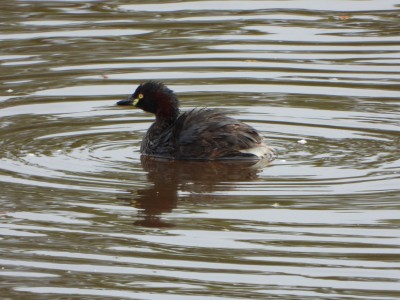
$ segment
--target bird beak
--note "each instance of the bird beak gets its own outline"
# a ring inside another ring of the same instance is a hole
[[[138,98],[136,99],[135,99],[131,97],[128,98],[123,100],[118,101],[117,104],[118,105],[125,106],[129,105],[136,106],[139,100]]]

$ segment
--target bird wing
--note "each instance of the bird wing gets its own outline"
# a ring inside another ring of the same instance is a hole
[[[196,157],[200,159],[215,159],[227,157],[244,156],[239,150],[251,148],[262,143],[262,138],[254,128],[238,120],[228,117],[221,111],[204,108],[193,110],[185,113],[180,116],[177,121],[172,136],[174,137],[173,141],[178,152],[176,156],[181,159]]]

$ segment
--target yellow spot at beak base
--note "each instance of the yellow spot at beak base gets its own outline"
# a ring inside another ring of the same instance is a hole
[[[136,106],[140,99],[138,98],[137,98],[133,100],[132,105],[135,106]]]

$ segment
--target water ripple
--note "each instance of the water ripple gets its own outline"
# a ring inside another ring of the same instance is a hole
[[[32,297],[90,297],[140,299],[366,299],[394,300],[400,297],[399,281],[400,241],[399,226],[400,120],[398,1],[320,1],[192,1],[167,3],[76,1],[25,1],[4,3],[0,19],[6,26],[0,27],[2,80],[0,92],[0,197],[2,221],[0,225],[2,296],[8,299]],[[137,84],[147,80],[163,80],[178,94],[184,111],[201,106],[229,108],[231,115],[254,126],[280,154],[270,165],[241,165],[230,163],[165,162],[142,159],[139,152],[141,138],[154,119],[140,110],[118,108],[114,102],[132,93]]]

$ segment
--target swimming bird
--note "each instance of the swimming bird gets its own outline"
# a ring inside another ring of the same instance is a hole
[[[179,101],[175,93],[161,82],[149,81],[139,85],[133,94],[125,100],[121,100],[116,104],[132,106],[155,115],[155,122],[150,126],[141,143],[140,152],[144,155],[163,159],[186,160],[273,160],[275,151],[271,147],[265,144],[261,135],[252,127],[234,118],[227,116],[223,111],[209,108],[197,108],[181,113],[179,106]]]

